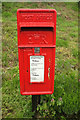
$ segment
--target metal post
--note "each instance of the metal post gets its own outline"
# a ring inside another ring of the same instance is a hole
[[[37,105],[40,104],[40,95],[32,95],[32,112],[35,112],[33,118],[37,118],[38,113],[37,109]]]

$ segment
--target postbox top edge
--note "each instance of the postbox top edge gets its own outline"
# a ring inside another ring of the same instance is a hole
[[[54,9],[17,9],[17,13],[20,12],[53,12],[57,13],[58,12]]]

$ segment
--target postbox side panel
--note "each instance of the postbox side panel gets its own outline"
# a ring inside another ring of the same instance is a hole
[[[25,91],[24,85],[25,87],[25,80],[24,82],[25,78],[24,73],[25,69],[22,69],[25,67],[23,63],[24,63],[24,53],[23,49],[18,49],[19,61],[19,71],[20,83],[20,91],[21,93]]]

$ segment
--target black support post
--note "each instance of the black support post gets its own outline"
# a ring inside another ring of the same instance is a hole
[[[37,118],[38,113],[37,109],[37,105],[40,104],[40,95],[32,95],[32,112],[35,112],[33,118]]]

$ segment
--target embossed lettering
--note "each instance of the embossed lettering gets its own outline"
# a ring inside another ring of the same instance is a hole
[[[31,15],[27,14],[21,14],[21,18],[24,20],[29,21],[35,21],[33,22],[40,21],[51,21],[52,19],[52,15],[50,14],[51,15],[47,14],[42,15],[38,14],[37,15],[35,14],[36,15],[30,14]]]

